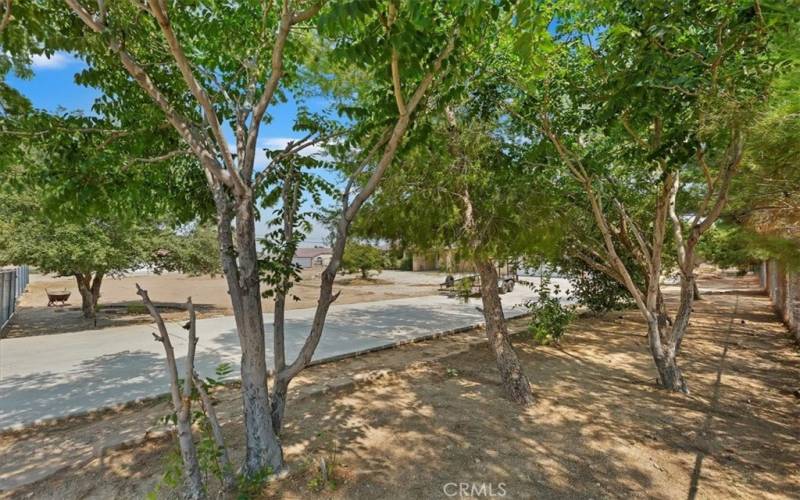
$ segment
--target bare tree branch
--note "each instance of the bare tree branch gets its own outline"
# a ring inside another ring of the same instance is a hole
[[[718,189],[716,200],[713,206],[705,216],[701,223],[699,219],[703,214],[698,213],[695,218],[692,230],[692,234],[688,243],[693,246],[697,243],[701,235],[707,231],[719,217],[727,201],[731,183],[734,176],[742,160],[743,152],[743,143],[741,131],[737,128],[732,133],[732,138],[726,156],[725,164],[722,169],[719,178],[716,182]]]
[[[399,53],[396,48],[392,48],[391,57],[391,67],[393,90],[399,114],[404,115],[408,112],[407,111],[405,100],[403,96],[400,77],[399,60]]]
[[[193,385],[193,366],[196,344],[194,311],[190,298],[187,305],[190,313],[190,325],[188,350],[186,362],[187,366],[187,377],[183,382],[183,393],[181,393],[176,360],[168,331],[161,315],[149,297],[148,293],[136,283],[137,292],[156,324],[160,334],[157,338],[163,345],[165,350],[172,400],[177,419],[178,436],[184,468],[184,479],[186,483],[186,497],[191,498],[205,499],[206,497],[195,446],[192,435],[191,422],[191,396]]]
[[[572,153],[552,130],[546,113],[541,113],[541,120],[542,130],[554,145],[559,155],[572,173],[582,185],[591,207],[594,218],[602,235],[608,256],[609,263],[619,273],[623,283],[631,294],[638,307],[649,321],[652,315],[645,301],[645,296],[633,280],[628,270],[618,254],[612,236],[612,230],[606,216],[599,198],[593,189],[591,181],[577,156]],[[651,259],[655,261],[655,255]]]
[[[176,157],[192,155],[191,151],[183,149],[179,150],[174,150],[164,154],[152,157],[140,158],[135,158],[126,162],[126,166],[127,165],[138,163],[142,163],[146,164],[163,162]]]
[[[260,124],[273,97],[283,73],[283,60],[285,47],[292,25],[292,15],[289,5],[289,0],[283,0],[280,24],[273,47],[271,61],[271,73],[262,93],[253,109],[246,141],[242,169],[242,176],[247,180],[252,175],[256,146]]]
[[[397,105],[398,111],[400,115],[405,115],[407,111],[405,100],[403,95],[399,65],[399,51],[393,46],[391,50],[390,64],[394,97]],[[388,18],[386,24],[386,28],[389,33],[397,18],[397,5],[391,0],[388,5]]]
[[[679,183],[679,176],[676,172],[674,176],[674,186],[671,192],[669,200],[669,215],[672,221],[678,264],[681,274],[686,276],[693,271],[686,268],[686,251],[683,234],[684,229],[683,224],[677,213],[676,206],[676,201]]]
[[[190,63],[173,29],[165,6],[162,0],[149,0],[150,10],[158,23],[169,47],[176,64],[190,90],[201,107],[208,123],[227,170],[232,178],[235,189],[240,190],[244,189],[244,185],[236,169],[235,163],[222,130],[218,117],[206,90],[195,76]]]
[[[630,136],[633,138],[636,143],[646,150],[650,150],[650,145],[634,130],[629,121],[627,115],[623,113],[620,118],[621,123]]]
[[[203,167],[224,184],[233,187],[233,182],[228,171],[222,168],[217,159],[206,146],[205,134],[188,119],[176,110],[166,97],[154,83],[147,72],[134,59],[124,48],[120,40],[109,35],[106,39],[107,46],[120,57],[121,63],[139,85],[164,112],[168,120],[182,137],[189,145],[193,152],[200,160]],[[75,12],[88,28],[97,33],[103,35],[108,35],[106,26],[96,21],[93,15],[88,11],[76,0],[65,0],[66,4]]]
[[[193,372],[192,377],[195,386],[198,392],[205,415],[206,414],[213,438],[217,447],[218,457],[217,459],[222,473],[224,490],[231,491],[236,487],[236,478],[234,470],[227,448],[225,444],[221,426],[211,398],[205,389],[201,380],[197,372]]]
[[[293,13],[292,18],[292,25],[297,24],[308,20],[315,16],[321,9],[325,2],[326,1],[322,0],[314,3],[306,9],[299,12]]]

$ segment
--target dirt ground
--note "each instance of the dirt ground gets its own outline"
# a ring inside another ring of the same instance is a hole
[[[535,346],[523,335],[516,335],[514,343],[537,395],[537,404],[522,411],[503,396],[493,359],[479,330],[307,369],[295,386],[288,405],[283,443],[291,473],[262,490],[258,498],[414,499],[458,497],[458,485],[465,482],[468,491],[512,498],[650,498],[661,499],[798,498],[800,494],[800,401],[791,393],[800,386],[800,357],[785,328],[776,319],[766,297],[758,294],[750,278],[701,284],[708,293],[696,306],[680,361],[693,394],[688,397],[656,389],[642,324],[636,311],[581,318],[572,325],[560,348]],[[157,488],[173,443],[167,438],[104,454],[102,458],[84,461],[52,477],[7,494],[10,498],[140,498]],[[59,426],[0,436],[0,452],[11,461],[15,450],[47,445],[67,449],[82,434],[102,435],[166,411],[163,402],[89,419],[70,421]],[[232,387],[219,393],[225,433],[236,461],[242,456],[240,401]],[[317,465],[322,457],[332,468],[331,480],[324,484]],[[157,497],[168,498],[175,492],[162,485]],[[516,320],[511,330],[524,332],[524,320]]]
[[[199,318],[233,314],[224,277],[190,276],[177,273],[167,273],[160,275],[139,273],[118,278],[107,277],[103,282],[96,324],[82,317],[80,307],[81,301],[74,278],[32,275],[28,290],[21,298],[15,316],[1,334],[7,338],[64,333],[89,329],[121,326],[150,321],[135,288],[136,282],[148,290],[151,297],[163,309],[165,320],[185,318],[184,306],[187,297],[191,295]],[[347,304],[435,294],[445,275],[436,273],[416,273],[396,271],[385,271],[366,280],[355,274],[337,277],[335,290],[342,290],[336,304]],[[321,268],[303,270],[303,280],[292,289],[299,300],[287,301],[287,309],[314,308],[318,299]],[[65,306],[48,307],[46,289],[71,291],[70,299]],[[272,312],[274,307],[273,299],[263,299],[262,305],[265,312]]]

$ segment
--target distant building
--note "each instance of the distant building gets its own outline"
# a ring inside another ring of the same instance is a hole
[[[435,251],[431,250],[424,252],[417,252],[412,255],[412,271],[432,271],[465,272],[474,272],[474,266],[471,262],[458,259],[455,253],[452,249],[443,249]]]
[[[311,268],[317,266],[327,266],[332,258],[332,249],[325,247],[317,247],[313,248],[298,248],[292,260],[293,263],[299,265],[303,268]]]

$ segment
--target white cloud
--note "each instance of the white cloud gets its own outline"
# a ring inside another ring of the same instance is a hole
[[[60,69],[73,64],[79,61],[78,59],[67,53],[63,52],[56,52],[50,56],[40,55],[34,55],[32,58],[32,68],[42,70]]]

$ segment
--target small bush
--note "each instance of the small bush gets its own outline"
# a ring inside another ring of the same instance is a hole
[[[466,277],[455,281],[453,289],[453,293],[458,297],[462,299],[466,304],[472,294],[472,288],[475,281],[473,277]]]
[[[323,431],[317,434],[320,439],[326,442],[323,448],[322,455],[316,460],[310,456],[305,460],[304,468],[311,471],[311,476],[308,480],[307,485],[308,489],[316,493],[320,493],[326,490],[335,491],[339,485],[339,451],[338,442],[334,439],[330,438],[327,433]]]
[[[564,277],[569,281],[571,289],[571,295],[577,304],[585,307],[591,312],[596,314],[625,309],[632,307],[634,303],[629,291],[615,279],[592,268],[578,259],[563,259],[559,264],[559,268]],[[644,283],[644,279],[637,267],[626,262],[626,267],[633,272],[632,278],[641,287]]]
[[[538,291],[538,298],[530,301],[526,305],[532,316],[528,329],[536,342],[540,344],[558,344],[566,331],[567,326],[575,318],[575,306],[562,304],[558,296],[560,289],[559,284],[551,284],[550,276],[543,276]]]

